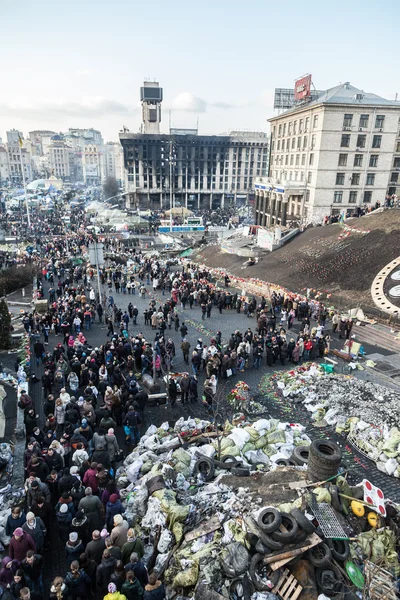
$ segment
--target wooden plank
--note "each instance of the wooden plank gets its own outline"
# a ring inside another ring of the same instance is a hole
[[[299,584],[297,589],[296,589],[292,595],[291,599],[289,600],[297,600],[297,599],[300,595],[303,590],[303,587]]]
[[[299,584],[296,579],[292,576],[293,577],[293,581],[292,581],[290,586],[288,590],[287,591],[286,595],[288,598],[292,598],[292,594]]]
[[[185,534],[185,541],[191,541],[197,539],[197,538],[212,532],[220,528],[221,528],[221,524],[217,516],[215,515],[208,520],[202,523],[196,528],[194,530],[190,531]]]
[[[266,556],[270,558],[275,558],[275,562],[271,561],[269,563],[272,570],[274,571],[288,563],[296,557],[304,553],[308,549],[317,545],[322,541],[317,534],[313,533],[308,539],[308,545],[296,549],[300,551],[294,555],[291,555],[284,558],[280,555],[285,554],[290,554],[288,553],[277,552]],[[266,562],[265,558],[263,562]]]

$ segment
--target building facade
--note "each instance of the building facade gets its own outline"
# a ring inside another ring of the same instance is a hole
[[[120,186],[122,186],[124,182],[123,150],[121,144],[114,142],[109,142],[104,145],[103,154],[103,168],[102,166],[103,182],[109,177],[112,177],[116,179]]]
[[[8,155],[7,150],[3,147],[0,146],[0,182],[4,182],[9,180],[10,176],[8,160]]]
[[[384,99],[356,88],[347,83],[321,93],[312,102],[304,103],[269,120],[271,127],[271,146],[269,176],[255,181],[255,223],[263,225],[286,224],[287,221],[304,223],[319,222],[326,216],[359,206],[373,206],[378,202],[383,203],[391,185],[390,181],[393,175],[393,184],[397,183],[395,163],[400,168],[400,146],[399,127],[400,103]],[[397,148],[399,161],[395,161],[394,153]]]
[[[73,170],[74,151],[66,142],[61,139],[54,139],[62,136],[54,136],[51,144],[48,148],[49,160],[49,167],[51,174],[58,178],[68,182],[72,180]]]
[[[35,130],[28,133],[31,144],[31,156],[43,156],[48,154],[49,150],[49,146],[51,145],[53,136],[57,133],[49,130]]]

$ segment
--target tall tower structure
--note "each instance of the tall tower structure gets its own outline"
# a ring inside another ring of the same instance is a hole
[[[144,82],[143,87],[141,87],[140,91],[142,110],[143,133],[148,134],[160,134],[161,110],[161,103],[163,99],[163,89],[160,87],[158,82]]]

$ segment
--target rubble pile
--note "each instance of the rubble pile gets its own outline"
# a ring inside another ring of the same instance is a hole
[[[397,394],[392,390],[374,383],[362,381],[351,376],[327,374],[322,366],[315,364],[307,364],[290,371],[277,373],[270,377],[270,382],[278,394],[289,402],[301,402],[312,415],[313,421],[331,426],[335,425],[337,433],[348,435],[350,440],[358,449],[375,462],[379,470],[395,477],[400,477],[400,407]]]
[[[284,583],[301,600],[303,587],[311,588],[311,599],[324,592],[327,598],[336,596],[349,582],[332,562],[332,553],[343,566],[349,555],[349,543],[331,548],[316,520],[312,501],[327,503],[348,513],[350,504],[348,500],[338,501],[343,490],[351,499],[353,492],[344,477],[337,479],[337,486],[324,487],[307,481],[307,468],[302,460],[296,461],[299,448],[309,449],[310,441],[302,425],[279,422],[275,419],[261,419],[251,423],[242,418],[241,422],[227,423],[218,428],[208,421],[181,418],[172,429],[167,422],[159,428],[151,426],[117,472],[116,477],[125,509],[125,517],[145,543],[144,562],[164,577],[168,600],[179,598],[205,600],[229,599],[264,600],[287,599],[283,591]],[[367,534],[362,546],[354,544],[356,563],[362,565],[364,553],[378,548],[372,526],[365,518],[360,530]],[[387,563],[397,568],[398,564],[390,550]],[[328,560],[321,563],[320,554],[326,545]],[[376,517],[375,527],[384,523]],[[390,543],[385,539],[385,552]]]

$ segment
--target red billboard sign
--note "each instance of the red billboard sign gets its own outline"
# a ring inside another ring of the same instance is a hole
[[[301,100],[309,96],[311,92],[311,75],[306,75],[295,82],[294,97],[295,101]]]

